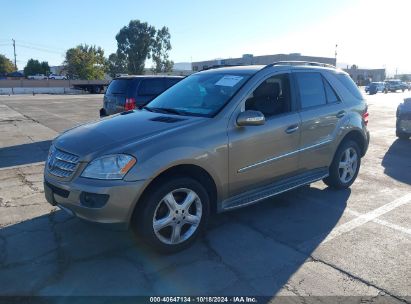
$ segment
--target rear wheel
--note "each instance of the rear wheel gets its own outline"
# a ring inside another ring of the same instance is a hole
[[[205,227],[209,214],[209,197],[207,192],[201,184],[192,178],[178,177],[157,185],[151,193],[145,196],[141,202],[141,206],[137,211],[134,224],[137,234],[143,237],[144,240],[158,251],[165,253],[170,253],[179,251],[191,245]]]
[[[361,162],[360,151],[358,144],[355,141],[349,140],[343,142],[337,150],[332,163],[329,169],[329,176],[322,181],[329,186],[334,188],[341,189],[347,188],[351,186],[355,180],[358,174]]]

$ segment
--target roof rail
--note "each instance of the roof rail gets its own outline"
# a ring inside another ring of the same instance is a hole
[[[285,65],[300,66],[318,66],[322,67],[337,68],[333,65],[324,63],[317,62],[301,61],[279,61],[268,65],[267,66]]]
[[[223,65],[215,65],[202,69],[202,71],[213,69],[215,69],[227,67],[231,67],[244,66],[241,64],[235,64],[231,65],[229,64],[225,64]]]

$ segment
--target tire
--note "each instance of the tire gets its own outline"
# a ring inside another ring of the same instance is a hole
[[[346,140],[341,143],[336,152],[333,160],[329,169],[329,176],[323,180],[325,184],[333,188],[340,189],[344,189],[348,188],[352,185],[356,178],[358,174],[361,163],[361,155],[360,150],[358,145],[355,141],[351,140]],[[349,156],[349,159],[346,158]]]
[[[141,237],[149,245],[159,252],[164,253],[172,253],[180,251],[191,245],[205,228],[208,220],[210,207],[209,195],[204,187],[197,180],[187,177],[173,177],[169,180],[161,181],[152,188],[148,195],[145,195],[139,203],[132,225],[137,235]],[[184,201],[189,198],[187,202],[192,201],[185,210],[183,206]],[[187,214],[190,214],[190,221],[187,220]],[[155,229],[155,222],[159,228]]]

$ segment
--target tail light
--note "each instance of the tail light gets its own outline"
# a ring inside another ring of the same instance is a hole
[[[136,107],[136,102],[135,98],[126,98],[125,106],[124,107],[126,111],[135,109]]]
[[[367,110],[362,114],[364,115],[362,115],[365,125],[368,125],[369,114]]]

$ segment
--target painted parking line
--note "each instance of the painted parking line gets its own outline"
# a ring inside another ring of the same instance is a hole
[[[337,227],[331,231],[323,242],[323,244],[337,237],[363,225],[371,221],[375,220],[382,215],[387,213],[399,207],[411,202],[411,193],[404,195],[404,196],[382,206],[374,210],[364,214],[359,215],[358,217]],[[399,226],[398,226],[398,228],[408,230],[404,228]],[[396,226],[398,225],[391,224],[391,226]],[[381,222],[387,222],[379,220]]]
[[[406,228],[387,221],[376,218],[371,221],[374,223],[376,223],[390,228],[401,232],[406,234],[411,235],[411,229]],[[345,211],[357,217],[361,216],[362,214],[349,208],[346,208]]]

